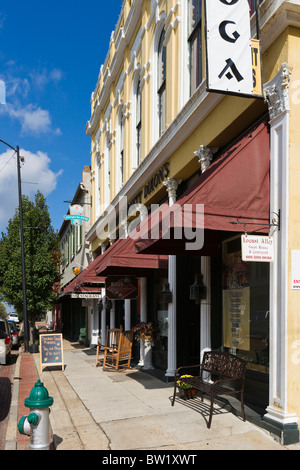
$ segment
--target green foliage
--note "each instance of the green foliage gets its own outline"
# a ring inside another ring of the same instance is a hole
[[[0,316],[5,317],[6,317],[7,314],[5,305],[1,302],[0,303]]]
[[[22,196],[22,202],[25,262],[26,280],[26,293],[28,318],[32,323],[40,318],[47,310],[51,308],[57,296],[55,289],[55,283],[59,282],[60,247],[58,234],[53,230],[45,197],[38,191],[33,202],[26,196]],[[19,209],[17,208],[13,217],[8,222],[7,233],[2,232],[0,242],[0,294],[3,300],[14,307],[22,320],[23,301],[20,235],[20,226]]]

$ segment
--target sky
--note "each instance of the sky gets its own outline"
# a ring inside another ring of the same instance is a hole
[[[83,165],[90,165],[91,138],[85,132],[86,123],[91,118],[90,97],[95,88],[100,68],[104,62],[109,46],[110,37],[116,26],[122,6],[122,0],[91,0],[87,2],[76,0],[27,0],[6,1],[0,0],[0,139],[15,148],[19,145],[20,153],[25,159],[21,166],[22,194],[27,195],[33,200],[38,189],[46,196],[53,228],[59,230],[70,205],[63,201],[71,201],[81,180]],[[8,219],[12,218],[18,205],[17,161],[15,152],[0,142],[0,232],[6,232]],[[6,305],[7,312],[14,311],[12,307]]]
[[[6,142],[13,147],[19,146],[21,155],[26,158],[21,167],[22,193],[28,195],[32,200],[38,189],[46,196],[53,227],[59,230],[69,206],[65,201],[71,201],[79,183],[84,165],[90,165],[91,138],[85,132],[86,123],[91,118],[90,97],[95,88],[100,68],[104,62],[109,46],[110,36],[117,23],[122,5],[122,0],[91,0],[87,2],[76,0],[43,0],[20,0],[8,1],[0,0],[0,83],[5,86],[5,104],[3,104],[3,90],[0,86],[0,139]],[[0,233],[6,231],[7,222],[13,215],[18,204],[17,163],[15,152],[0,142]]]

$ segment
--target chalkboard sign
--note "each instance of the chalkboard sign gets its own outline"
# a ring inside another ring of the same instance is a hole
[[[61,366],[64,371],[63,352],[63,341],[62,334],[41,334],[40,337],[40,366],[41,370],[46,367],[51,366]]]

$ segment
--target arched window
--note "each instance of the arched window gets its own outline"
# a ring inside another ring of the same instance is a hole
[[[163,28],[159,41],[158,48],[158,52],[157,59],[158,57],[157,73],[158,71],[157,78],[157,83],[158,105],[159,132],[159,136],[161,136],[165,129],[165,106],[166,84],[166,46],[164,45],[165,37],[165,31]]]
[[[202,0],[189,0],[189,12],[188,25],[189,33],[188,37],[190,61],[189,65],[190,71],[190,95],[192,95],[198,86],[201,84],[203,76],[202,65]]]
[[[138,80],[136,92],[136,153],[137,167],[140,163],[141,159],[141,131],[142,119],[142,107],[141,84],[140,80]]]

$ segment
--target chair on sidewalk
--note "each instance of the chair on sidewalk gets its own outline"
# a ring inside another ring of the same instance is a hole
[[[99,359],[100,350],[112,350],[117,350],[118,348],[119,343],[120,339],[120,336],[123,330],[122,326],[119,327],[121,328],[116,328],[110,329],[109,330],[107,326],[106,337],[106,343],[107,344],[103,345],[99,342],[97,346],[96,357],[96,367],[98,367],[99,366],[100,358]]]
[[[104,352],[103,369],[104,371],[113,370],[118,371],[121,369],[125,369],[130,368],[131,355],[132,351],[133,334],[133,330],[121,331],[119,344],[117,349],[110,348],[105,348]]]

